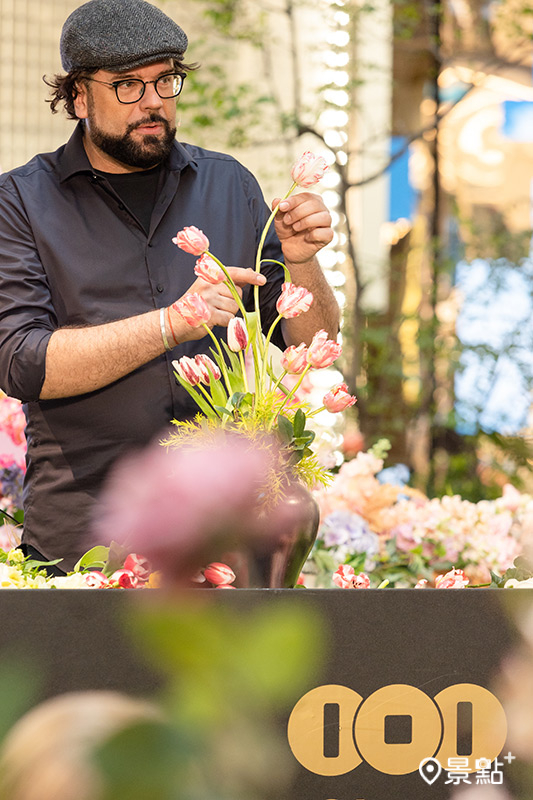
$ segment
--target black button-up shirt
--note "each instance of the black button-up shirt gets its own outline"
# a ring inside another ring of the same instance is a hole
[[[253,266],[258,239],[269,212],[254,176],[231,157],[176,142],[165,166],[165,177],[153,211],[148,235],[104,178],[93,171],[82,144],[82,129],[79,125],[68,143],[54,153],[39,155],[22,167],[0,176],[0,385],[8,395],[23,399],[27,422],[27,471],[24,493],[24,539],[50,558],[63,557],[62,568],[70,568],[88,546],[84,538],[96,496],[111,465],[124,451],[145,444],[170,427],[170,419],[190,417],[198,412],[188,394],[175,382],[171,360],[209,350],[209,340],[188,342],[153,360],[105,388],[72,398],[40,402],[39,397],[45,376],[45,359],[48,340],[57,327],[98,325],[167,306],[187,291],[195,279],[193,269],[196,258],[178,249],[170,240],[185,226],[196,225],[209,237],[212,251],[228,266]],[[281,267],[267,264],[263,271],[269,280],[260,290],[263,326],[265,331],[276,316],[275,304],[284,277]],[[279,240],[270,232],[263,257],[281,259]],[[245,306],[252,308],[252,289],[244,290]],[[280,334],[276,343],[284,347]]]

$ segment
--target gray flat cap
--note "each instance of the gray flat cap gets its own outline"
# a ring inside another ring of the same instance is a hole
[[[181,57],[185,51],[188,43],[186,34],[173,20],[152,4],[143,0],[90,0],[73,11],[64,23],[60,41],[60,52],[63,69],[68,72],[78,69],[95,68],[125,70],[163,59]]]

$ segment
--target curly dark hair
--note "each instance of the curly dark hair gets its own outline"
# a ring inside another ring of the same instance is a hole
[[[78,94],[76,85],[86,77],[95,73],[101,68],[99,67],[88,69],[74,70],[65,75],[61,74],[57,74],[50,78],[43,76],[43,81],[51,90],[51,98],[46,100],[50,105],[50,109],[52,113],[57,113],[59,104],[63,102],[66,113],[68,119],[77,120],[77,116],[75,112],[74,101]],[[173,59],[173,69],[177,71],[189,72],[198,68],[199,64],[187,64],[179,59]]]

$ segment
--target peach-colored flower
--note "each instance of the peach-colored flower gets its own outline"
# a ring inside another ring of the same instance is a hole
[[[235,580],[236,576],[232,569],[228,565],[218,562],[213,562],[206,567],[203,572],[206,580],[216,586],[224,586],[230,584]]]
[[[194,359],[184,355],[181,359],[173,361],[172,364],[177,374],[185,381],[191,385],[194,386],[198,385],[203,379],[203,367],[200,367]]]
[[[285,282],[282,286],[282,292],[276,303],[276,307],[279,314],[287,319],[294,318],[307,311],[308,311],[313,301],[313,295],[304,287],[297,286],[291,283]]]
[[[123,565],[124,569],[131,571],[139,580],[144,582],[147,581],[152,571],[151,564],[147,558],[139,554],[131,553],[126,558]]]
[[[227,333],[227,343],[229,348],[234,352],[245,350],[248,345],[248,334],[246,325],[240,317],[233,317],[228,324]]]
[[[321,328],[314,336],[307,352],[307,359],[311,366],[318,369],[329,367],[340,355],[343,347],[332,340],[328,339],[328,335],[326,331]]]
[[[305,369],[307,365],[307,346],[302,342],[300,345],[296,346],[291,345],[284,351],[281,360],[281,365],[284,370],[293,375],[301,374]]]
[[[215,380],[219,380],[221,376],[221,372],[218,366],[210,357],[205,354],[197,354],[194,359],[197,368],[200,375],[200,379],[203,384],[210,385],[211,374]]]
[[[138,588],[139,581],[138,577],[130,570],[124,569],[119,569],[112,574],[109,580],[110,584],[121,588],[130,589]]]
[[[355,404],[356,400],[355,396],[349,394],[347,385],[344,382],[333,387],[323,398],[323,404],[328,411],[332,413],[340,412]]]
[[[173,304],[173,307],[191,327],[196,327],[208,323],[211,316],[211,312],[205,300],[198,293],[188,293]]]
[[[435,588],[440,588],[442,589],[451,588],[455,589],[460,588],[464,588],[468,585],[469,581],[465,576],[463,570],[454,568],[444,575],[439,575],[435,580]]]
[[[327,164],[324,158],[320,156],[315,156],[311,151],[305,151],[293,166],[291,172],[291,176],[294,182],[298,184],[300,187],[307,188],[319,182],[328,168]]]
[[[211,284],[218,284],[223,282],[226,277],[223,271],[213,258],[205,253],[196,261],[194,269],[196,275]]]
[[[199,256],[209,249],[209,240],[201,230],[194,226],[189,226],[178,232],[176,237],[172,239],[173,243],[186,252]]]

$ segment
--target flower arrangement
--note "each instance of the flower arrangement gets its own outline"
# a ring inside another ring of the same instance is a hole
[[[26,469],[25,462],[26,443],[24,435],[25,419],[20,402],[0,392],[0,516],[10,519],[14,522],[20,522],[22,518],[22,484]],[[0,547],[5,543],[0,528]]]
[[[510,485],[504,487],[502,498],[474,503],[455,495],[432,499],[396,480],[392,469],[382,470],[388,443],[382,441],[368,452],[361,452],[353,459],[344,463],[328,488],[316,493],[321,509],[321,525],[316,543],[304,571],[313,574],[318,586],[354,587],[357,576],[368,575],[368,586],[459,588],[478,585],[513,585],[512,581],[529,579],[533,574],[532,568],[517,570],[513,566],[533,532],[533,497],[520,493]]]
[[[275,433],[282,444],[282,460],[290,465],[293,476],[309,486],[327,482],[327,473],[317,460],[310,447],[315,435],[306,425],[308,419],[325,409],[336,414],[356,402],[344,384],[335,385],[324,397],[322,407],[313,410],[297,394],[310,370],[326,369],[339,357],[342,348],[322,330],[318,331],[308,347],[303,343],[286,348],[281,357],[281,374],[275,374],[269,347],[274,330],[281,320],[294,318],[308,311],[313,301],[313,294],[305,288],[293,284],[288,269],[279,261],[285,272],[285,281],[276,306],[278,314],[265,337],[262,332],[258,285],[254,285],[254,311],[250,312],[245,309],[233,280],[226,266],[211,252],[208,238],[197,227],[189,226],[180,231],[173,240],[178,247],[198,257],[195,268],[196,275],[213,284],[225,282],[240,310],[240,315],[231,320],[227,333],[227,342],[219,341],[209,328],[210,310],[200,294],[189,293],[174,304],[175,309],[190,326],[203,325],[213,344],[210,355],[198,355],[193,359],[185,356],[174,362],[176,379],[191,396],[201,412],[194,421],[173,421],[177,428],[164,443],[170,448],[197,441],[199,433],[208,438],[213,431],[222,429],[243,435],[260,448],[264,434]],[[292,185],[280,202],[288,197],[298,186],[308,188],[319,181],[327,168],[324,159],[306,151],[291,169]],[[259,274],[263,263],[262,252],[267,233],[279,209],[279,203],[271,213],[261,234],[254,268]],[[281,487],[275,475],[284,471],[275,464],[265,485],[267,493],[279,494]],[[251,361],[251,376],[248,375],[246,360]]]

